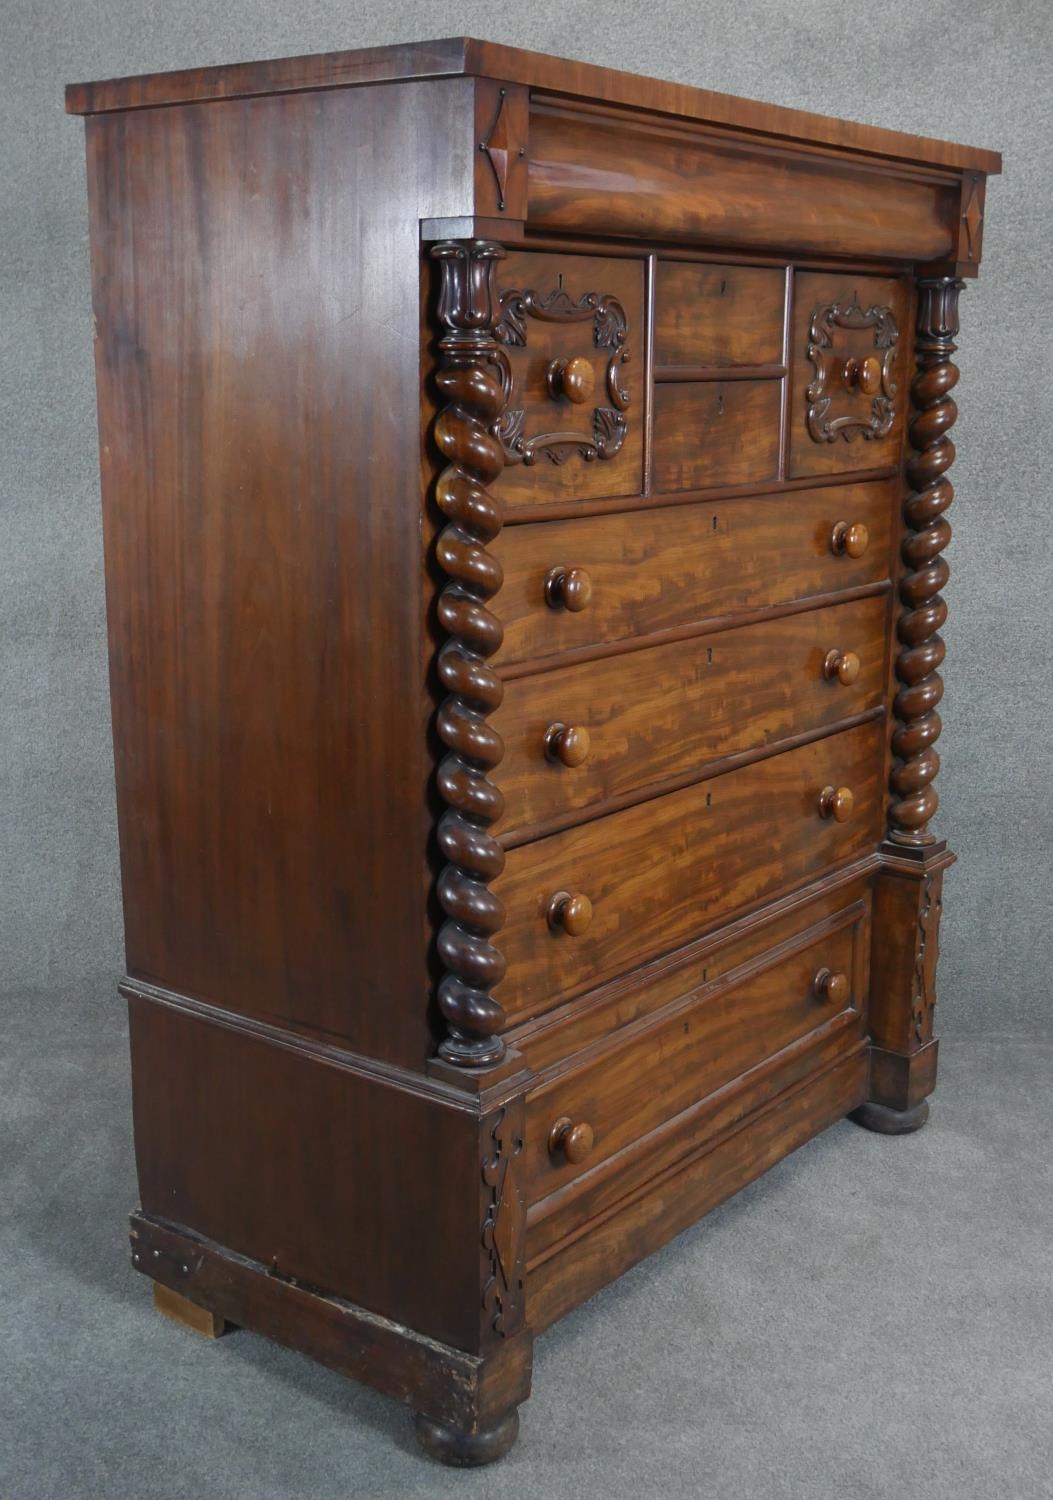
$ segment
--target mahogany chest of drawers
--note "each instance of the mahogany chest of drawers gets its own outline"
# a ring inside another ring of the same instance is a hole
[[[933,1008],[942,875],[952,856],[933,831],[959,290],[979,265],[985,181],[998,156],[463,40],[73,86],[67,106],[86,117],[110,652],[140,1205],[132,1220],[132,1257],[166,1311],[208,1331],[246,1324],[411,1404],[425,1448],[452,1463],[484,1463],[508,1450],[529,1388],[532,1336],[808,1138],[845,1115],[889,1133],[922,1125],[936,1072]]]

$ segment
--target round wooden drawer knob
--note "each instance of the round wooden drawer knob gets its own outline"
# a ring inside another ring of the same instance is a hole
[[[839,520],[832,529],[830,542],[831,548],[835,555],[846,555],[853,558],[858,558],[864,555],[869,545],[869,533],[867,528],[862,522],[850,523]]]
[[[568,1163],[578,1164],[584,1161],[592,1151],[594,1143],[594,1133],[592,1127],[586,1122],[575,1123],[568,1117],[561,1117],[552,1126],[548,1140],[549,1151],[554,1156],[562,1155]]]
[[[852,814],[854,803],[853,791],[846,787],[827,786],[822,789],[819,797],[818,808],[820,816],[826,819],[832,818],[836,823],[845,823]]]
[[[550,362],[546,374],[546,382],[551,396],[557,400],[562,396],[575,405],[588,403],[595,389],[595,374],[591,361],[582,355],[566,359],[555,359]]]
[[[570,726],[560,723],[554,723],[546,732],[544,740],[547,757],[569,768],[579,767],[588,759],[591,746],[591,739],[588,729],[583,726]]]
[[[592,597],[592,583],[588,573],[584,569],[572,567],[552,569],[546,578],[545,587],[546,602],[552,609],[564,609],[572,613],[579,613],[586,609]]]
[[[582,936],[588,929],[593,919],[593,907],[588,897],[583,894],[572,894],[562,891],[556,893],[549,901],[547,911],[548,924],[553,931],[562,932],[572,937]]]
[[[849,978],[844,972],[836,972],[822,967],[816,974],[813,983],[814,992],[820,998],[842,1007],[846,1005],[850,997],[851,989]]]
[[[833,649],[826,654],[823,665],[823,675],[828,680],[835,679],[845,686],[850,686],[858,679],[861,665],[859,656],[851,651],[843,652],[837,649]]]
[[[856,387],[863,395],[872,396],[880,391],[882,379],[882,360],[876,355],[868,355],[862,359],[848,358],[843,369],[844,384],[850,389]]]

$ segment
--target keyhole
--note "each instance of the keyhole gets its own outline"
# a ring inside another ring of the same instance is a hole
[[[725,295],[727,286],[726,278],[722,278],[720,284],[719,293],[721,296]]]
[[[564,278],[563,273],[558,273],[558,289],[562,291],[564,283]]]
[[[713,647],[707,647],[707,663],[710,664],[713,662]]]
[[[717,415],[723,415],[724,411],[724,395],[722,392],[718,394],[717,401]]]

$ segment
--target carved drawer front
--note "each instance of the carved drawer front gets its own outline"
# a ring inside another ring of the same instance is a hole
[[[606,799],[625,796],[669,778],[691,778],[707,763],[841,721],[881,704],[885,673],[886,597],[882,595],[726,631],[692,637],[516,679],[507,685],[503,705],[491,718],[506,744],[499,777],[506,808],[502,834],[565,817]]]
[[[659,953],[671,951],[719,920],[875,846],[881,834],[883,813],[884,722],[881,718],[511,850],[494,888],[506,907],[499,945],[507,961],[507,977],[498,990],[511,1024],[537,1014]]]
[[[860,899],[825,922],[801,930],[769,952],[762,952],[710,983],[696,964],[683,974],[690,987],[656,1016],[650,1015],[586,1051],[579,1065],[562,1066],[528,1097],[525,1146],[531,1203],[604,1165],[622,1152],[631,1157],[652,1131],[704,1102],[708,1096],[815,1032],[840,1028],[860,1017],[866,1005],[868,903]]]
[[[504,580],[497,604],[505,631],[497,663],[499,670],[520,662],[681,628],[700,621],[873,583],[889,576],[891,515],[898,502],[893,481],[834,487],[716,503],[667,506],[647,512],[508,526],[490,547],[504,567]]]
[[[656,385],[654,399],[654,440],[653,481],[656,492],[666,493],[773,481],[778,475],[782,381],[775,379],[730,381],[689,381]]]
[[[728,367],[781,366],[783,360],[785,277],[783,270],[732,265],[692,264],[660,261],[656,273],[654,340],[654,358],[657,379],[678,373]]]
[[[505,451],[506,467],[498,482],[502,504],[512,509],[519,505],[637,494],[642,489],[645,379],[644,273],[642,261],[532,252],[511,252],[500,262],[501,314],[495,333],[505,362],[507,404],[496,430]]]
[[[898,463],[909,390],[909,295],[906,282],[874,277],[801,272],[795,277],[790,435],[788,469],[790,477],[868,469]]]

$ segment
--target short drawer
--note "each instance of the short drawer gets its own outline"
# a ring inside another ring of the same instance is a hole
[[[660,952],[672,951],[713,924],[875,847],[881,835],[884,800],[884,719],[880,718],[511,850],[494,888],[505,904],[507,916],[496,941],[507,959],[507,977],[497,992],[511,1024],[539,1014]]]
[[[785,278],[783,270],[727,264],[694,264],[660,260],[656,275],[654,327],[654,358],[657,376],[680,369],[703,369],[781,364],[783,357]]]
[[[528,1097],[525,1143],[532,1203],[633,1147],[652,1132],[779,1053],[850,1012],[864,1010],[867,982],[867,903],[858,900],[831,919],[807,929],[711,983],[698,983],[662,1012],[592,1048],[580,1063],[568,1062]]]
[[[499,264],[500,316],[495,332],[507,378],[507,406],[495,430],[505,451],[506,467],[495,487],[505,508],[639,494],[643,479],[646,364],[642,260],[512,250]]]
[[[795,277],[788,466],[790,478],[849,472],[899,463],[909,393],[911,330],[908,322],[910,299],[905,281],[825,272],[801,272]]]
[[[653,480],[655,492],[666,493],[773,481],[778,475],[780,437],[781,379],[758,380],[682,382],[656,385],[654,397],[654,439]]]
[[[490,720],[504,738],[505,754],[496,776],[506,800],[501,833],[538,825],[669,779],[694,775],[706,763],[836,723],[879,705],[884,689],[887,596],[881,595],[720,632],[700,635],[515,679],[507,684],[503,705]]]
[[[497,667],[683,627],[699,622],[872,583],[889,577],[891,521],[899,492],[894,480],[875,483],[794,491],[749,499],[664,506],[650,511],[507,526],[490,547],[504,566],[504,584],[493,605],[506,631]]]

